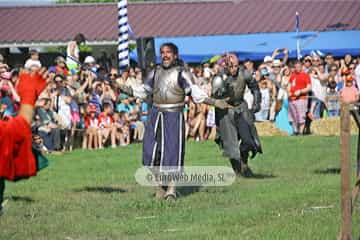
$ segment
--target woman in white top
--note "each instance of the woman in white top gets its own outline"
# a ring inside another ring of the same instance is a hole
[[[309,114],[310,119],[314,120],[316,119],[320,119],[322,114],[321,113],[321,108],[322,110],[325,103],[326,94],[328,81],[327,82],[328,77],[324,72],[324,67],[325,66],[321,65],[320,66],[312,68],[309,73],[311,78],[311,85],[314,98],[312,99],[311,100],[311,106]]]
[[[74,40],[69,42],[67,46],[67,53],[66,60],[66,64],[70,72],[75,70],[77,73],[79,69],[79,67],[81,64],[79,58],[79,52],[80,54],[79,46],[86,41],[85,37],[82,33],[78,33],[74,38]]]

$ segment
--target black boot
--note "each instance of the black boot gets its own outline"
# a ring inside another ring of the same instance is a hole
[[[252,171],[248,165],[248,159],[249,155],[248,152],[242,152],[241,155],[241,176],[249,178],[254,176],[253,172]]]
[[[237,176],[241,176],[241,165],[239,160],[235,159],[230,159],[231,164],[234,171],[236,175]]]

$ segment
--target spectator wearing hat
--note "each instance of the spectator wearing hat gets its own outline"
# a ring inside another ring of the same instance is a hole
[[[268,71],[269,72],[273,71],[271,69],[271,65],[273,61],[273,58],[270,56],[265,56],[263,62],[264,63],[260,65],[259,68],[261,68],[261,69],[265,67]]]
[[[323,65],[323,62],[320,56],[316,55],[313,55],[311,59],[312,68],[310,69],[317,68],[321,65]]]
[[[294,135],[302,134],[304,129],[306,113],[307,111],[307,98],[308,94],[311,89],[311,81],[309,75],[303,71],[303,67],[301,62],[297,61],[295,64],[295,72],[291,73],[288,86],[289,106],[289,120],[292,124],[294,131]]]
[[[269,114],[269,120],[274,122],[276,113],[275,109],[276,101],[276,96],[278,91],[281,87],[282,76],[281,73],[282,68],[283,64],[281,60],[277,59],[274,59],[271,65],[272,72],[271,70],[269,77],[269,78],[274,86],[274,89],[272,89],[271,93],[272,98],[271,103]],[[284,56],[284,61],[287,61],[287,54],[285,58]]]
[[[99,138],[100,140],[99,133],[99,120],[96,116],[96,106],[94,105],[90,105],[88,110],[89,114],[85,117],[85,132],[83,142],[83,149],[94,149],[92,148],[98,149],[99,145]]]
[[[88,74],[92,75],[95,79],[99,77],[100,74],[98,74],[98,70],[100,72],[102,69],[103,71],[106,69],[100,68],[99,69],[99,65],[96,64],[96,61],[94,57],[92,56],[87,56],[84,61],[83,70],[85,70]]]
[[[273,82],[277,88],[279,88],[281,84],[281,77],[282,79],[281,72],[282,68],[283,64],[282,64],[281,60],[277,59],[274,59],[271,65],[271,69],[272,69],[270,76],[270,80],[273,81]]]
[[[120,95],[119,93],[118,99],[118,103],[116,107],[117,112],[125,111],[126,112],[129,114],[132,109],[132,107],[129,103],[129,99],[128,101],[129,96],[127,94],[121,93]]]
[[[305,57],[303,63],[303,70],[306,74],[307,73],[310,71],[312,64],[312,57],[308,55],[306,56]]]
[[[96,66],[96,61],[94,57],[90,55],[86,56],[84,60],[84,64],[86,64],[90,69]]]

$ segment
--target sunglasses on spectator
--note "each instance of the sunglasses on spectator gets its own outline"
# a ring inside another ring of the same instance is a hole
[[[115,77],[117,77],[119,75],[115,73],[111,73],[110,76]]]

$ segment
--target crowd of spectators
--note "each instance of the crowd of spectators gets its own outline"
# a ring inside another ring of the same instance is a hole
[[[140,99],[136,99],[121,92],[121,85],[133,87],[143,83],[143,72],[138,66],[132,66],[119,73],[117,67],[104,64],[89,54],[81,64],[78,59],[73,59],[69,68],[67,64],[68,60],[61,56],[56,57],[53,63],[42,63],[37,51],[33,50],[23,66],[11,68],[6,64],[6,60],[0,54],[0,116],[2,120],[15,116],[19,106],[19,97],[16,91],[19,74],[24,68],[33,73],[46,65],[49,73],[46,90],[42,92],[37,102],[33,126],[34,141],[44,152],[57,152],[65,150],[71,150],[76,145],[86,149],[101,149],[107,146],[111,147],[126,146],[131,143],[142,141],[149,108],[149,104]],[[284,49],[276,49],[271,56],[266,56],[262,62],[254,62],[248,59],[243,61],[242,67],[251,72],[258,82],[262,97],[260,111],[255,114],[255,120],[261,122],[266,121],[273,122],[276,127],[293,135],[307,133],[307,122],[326,117],[334,117],[339,115],[340,100],[351,102],[359,101],[360,73],[360,57],[355,58],[348,54],[342,58],[334,58],[330,53],[323,56],[314,54],[306,56],[300,61],[288,59],[288,51]],[[184,109],[184,116],[186,120],[186,135],[190,138],[197,140],[216,139],[215,111],[213,107],[203,104],[196,104],[187,97]],[[214,62],[208,62],[188,66],[194,75],[195,82],[211,96],[211,80],[218,74],[223,74],[223,57]],[[250,91],[246,91],[245,99],[252,107],[252,96]],[[75,48],[72,52],[76,51],[76,43],[72,43]]]

